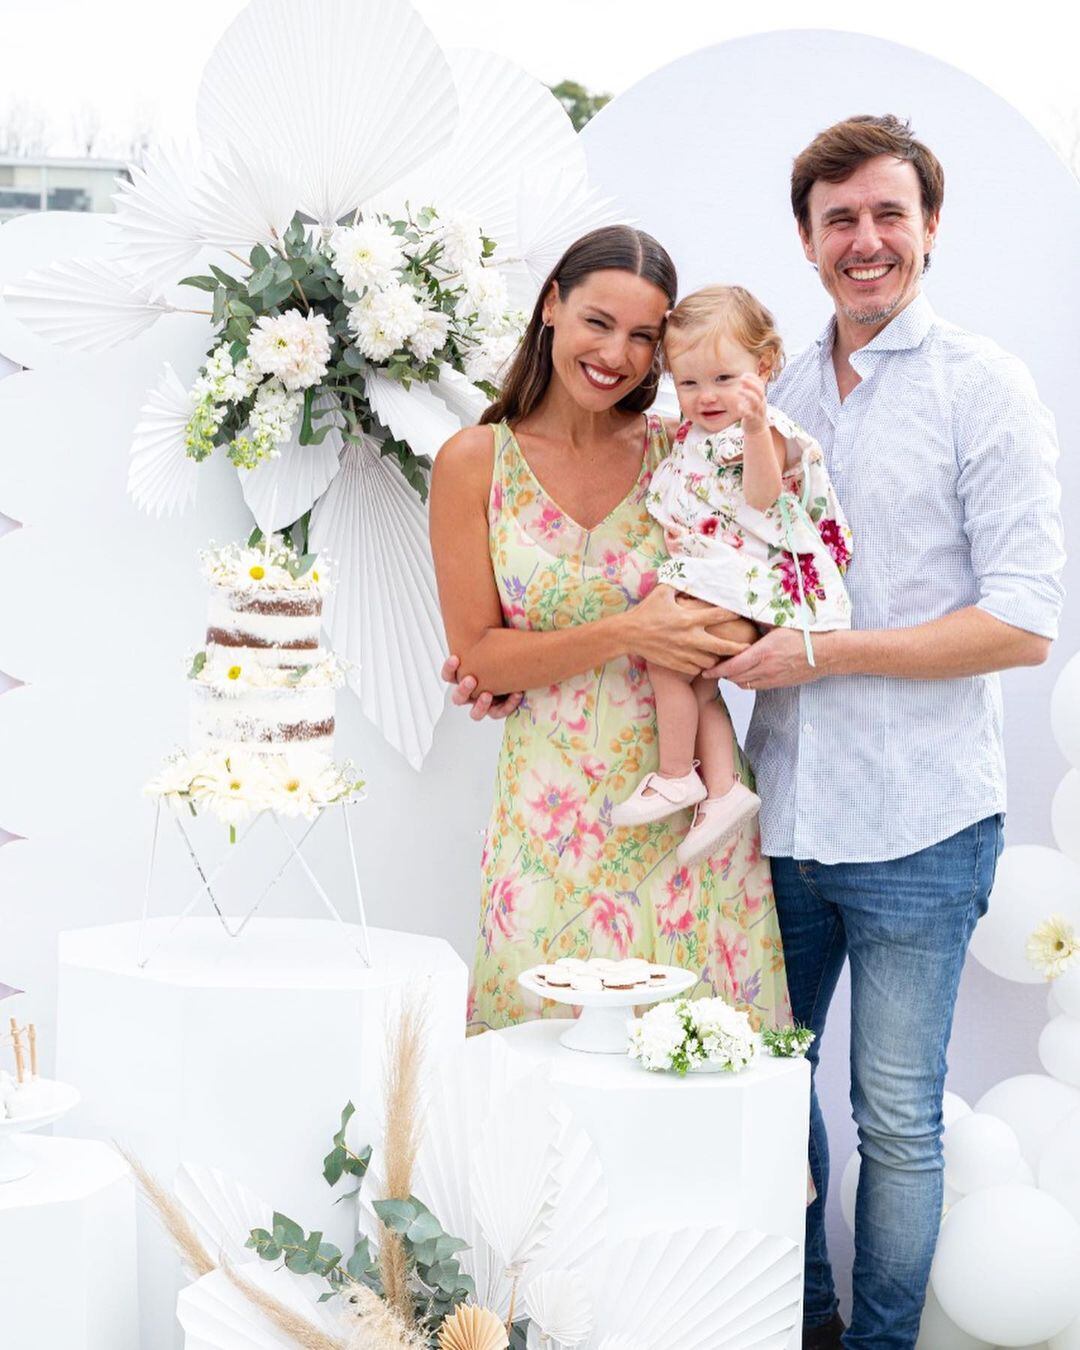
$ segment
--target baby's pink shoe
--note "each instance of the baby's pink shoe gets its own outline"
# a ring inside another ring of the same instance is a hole
[[[633,826],[652,823],[703,801],[707,795],[707,790],[696,769],[692,768],[688,774],[677,778],[666,778],[657,773],[648,773],[630,797],[612,808],[611,819],[614,826]]]
[[[715,852],[743,825],[758,813],[761,803],[760,798],[737,779],[723,796],[707,799],[697,807],[692,825],[676,852],[677,862],[684,866],[697,862]]]

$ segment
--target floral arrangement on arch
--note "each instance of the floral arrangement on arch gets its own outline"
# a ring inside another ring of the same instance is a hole
[[[197,145],[156,145],[118,188],[111,241],[88,256],[60,260],[4,286],[7,312],[52,343],[77,351],[103,351],[137,339],[165,317],[176,336],[160,377],[138,414],[130,447],[128,491],[140,508],[162,518],[194,504],[205,459],[221,455],[235,465],[245,503],[265,536],[296,527],[341,565],[337,593],[326,615],[331,645],[348,664],[348,684],[388,741],[419,768],[446,700],[440,674],[443,640],[423,499],[432,456],[451,434],[478,419],[544,277],[573,239],[622,215],[590,185],[583,147],[559,99],[525,71],[490,51],[444,51],[408,0],[251,0],[227,28],[207,60],[196,100]],[[192,363],[193,337],[206,357]]]

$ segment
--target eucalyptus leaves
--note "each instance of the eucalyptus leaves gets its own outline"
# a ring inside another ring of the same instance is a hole
[[[399,461],[407,481],[424,497],[429,461],[392,436],[375,418],[366,386],[366,375],[376,369],[401,385],[438,382],[443,367],[461,373],[487,393],[520,336],[524,317],[510,311],[504,280],[487,262],[497,247],[468,219],[443,219],[432,206],[396,219],[375,213],[329,229],[307,226],[299,213],[272,246],[257,243],[246,260],[234,254],[245,270],[239,277],[213,264],[208,274],[186,277],[182,283],[211,293],[216,340],[191,390],[192,408],[185,434],[187,456],[201,462],[220,446],[238,468],[251,469],[278,455],[299,426],[299,445],[318,445],[333,426],[354,442],[365,432]]]

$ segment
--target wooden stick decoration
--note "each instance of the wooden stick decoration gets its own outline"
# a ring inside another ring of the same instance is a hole
[[[36,1079],[38,1076],[38,1062],[37,1053],[36,1030],[35,1024],[29,1024],[28,1029],[28,1034],[31,1078]]]
[[[21,1038],[22,1034],[15,1018],[13,1016],[10,1020],[10,1026],[13,1042],[18,1085],[23,1085],[25,1078],[24,1056]]]

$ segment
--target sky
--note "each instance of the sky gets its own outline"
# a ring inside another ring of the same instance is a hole
[[[1050,139],[1074,121],[1080,128],[1080,90],[1074,69],[1080,44],[1080,8],[1054,0],[1026,0],[1009,23],[992,21],[989,6],[938,0],[912,0],[890,7],[798,0],[769,0],[768,5],[726,4],[719,0],[540,0],[414,0],[417,7],[444,46],[484,46],[510,56],[547,84],[567,77],[616,95],[656,68],[689,51],[745,34],[788,28],[830,28],[864,33],[912,46],[959,67],[1005,97]],[[189,0],[171,5],[149,0],[0,0],[0,113],[9,98],[31,99],[46,108],[52,125],[52,153],[70,153],[73,122],[89,107],[98,110],[106,137],[123,141],[135,123],[151,119],[157,135],[189,135],[199,72],[216,39],[243,5],[243,0]]]

